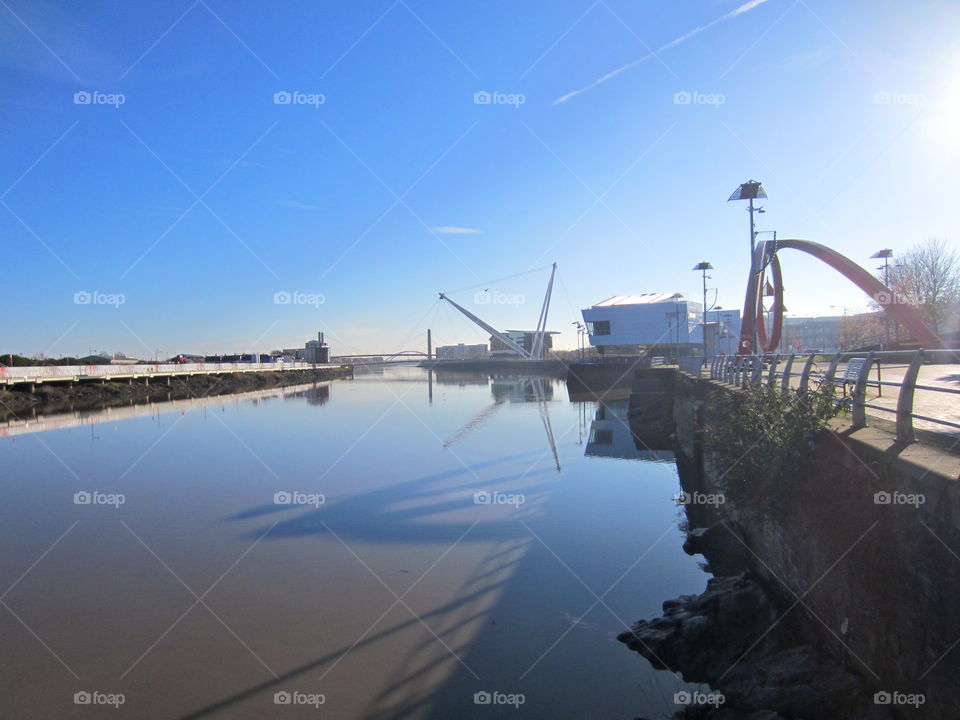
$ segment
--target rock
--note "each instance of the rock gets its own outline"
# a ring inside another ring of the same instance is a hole
[[[848,705],[848,698],[862,690],[860,681],[839,662],[820,656],[814,648],[804,643],[804,634],[798,625],[806,620],[798,607],[787,613],[750,573],[742,573],[736,576],[711,578],[704,593],[696,596],[685,596],[663,603],[663,617],[636,623],[630,632],[622,633],[617,639],[649,660],[655,668],[680,672],[687,682],[704,683],[723,692],[727,702],[719,708],[686,708],[674,717],[692,718],[768,720],[781,716],[811,718],[840,716],[838,709]]]

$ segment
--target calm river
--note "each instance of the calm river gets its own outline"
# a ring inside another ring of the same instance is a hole
[[[107,411],[0,429],[0,636],[0,716],[7,718],[624,718],[665,715],[677,709],[672,696],[686,686],[668,672],[657,672],[614,638],[636,619],[658,616],[663,600],[703,591],[707,577],[682,549],[681,513],[672,498],[680,487],[671,455],[638,452],[627,428],[625,403],[571,402],[562,380],[434,374],[412,367],[395,368],[329,384]]]

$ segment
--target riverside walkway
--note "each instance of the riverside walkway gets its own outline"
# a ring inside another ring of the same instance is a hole
[[[51,383],[102,382],[124,380],[131,383],[138,378],[148,383],[152,379],[162,379],[169,383],[171,378],[196,375],[300,371],[344,367],[340,364],[328,363],[285,362],[269,363],[164,363],[117,365],[111,364],[91,365],[38,366],[10,367],[0,366],[0,387],[25,384],[33,388],[38,384]]]
[[[960,440],[960,362],[960,350],[847,352],[831,356],[791,355],[737,356],[711,357],[704,362],[701,358],[681,358],[681,369],[697,376],[705,374],[712,379],[743,386],[764,382],[795,390],[808,386],[814,387],[821,381],[832,382],[844,396],[849,395],[855,426],[866,426],[868,417],[883,424],[894,425],[899,442],[912,442],[914,429],[933,432]]]

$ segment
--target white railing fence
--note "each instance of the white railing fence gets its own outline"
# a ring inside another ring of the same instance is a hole
[[[41,382],[47,379],[64,379],[138,377],[162,375],[182,375],[212,373],[255,372],[311,369],[315,365],[304,362],[279,362],[275,363],[190,363],[176,364],[172,363],[113,365],[108,364],[98,365],[5,367],[0,365],[0,379],[17,382]]]
[[[960,363],[960,350],[918,350],[909,351],[873,351],[860,353],[718,356],[699,359],[701,365],[685,370],[698,377],[703,376],[704,367],[710,379],[745,388],[749,385],[776,384],[783,390],[792,389],[799,393],[806,392],[812,380],[838,386],[846,396],[849,385],[853,427],[858,428],[867,426],[867,408],[895,415],[897,440],[903,442],[914,442],[914,419],[960,430],[960,424],[949,420],[916,413],[914,405],[916,390],[960,395],[960,389],[920,384],[916,381],[924,363]],[[884,387],[898,388],[896,409],[867,402],[867,387],[876,388],[878,397],[882,397]],[[892,363],[898,363],[905,368],[902,378],[896,381],[882,380],[882,369]],[[876,380],[870,379],[871,370],[876,367]],[[839,365],[845,362],[846,366],[838,378]]]

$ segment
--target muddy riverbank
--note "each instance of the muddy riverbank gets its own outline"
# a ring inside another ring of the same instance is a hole
[[[32,394],[27,386],[0,390],[0,420],[79,410],[89,410],[149,402],[229,394],[348,377],[352,375],[352,367],[324,368],[295,371],[223,374],[171,377],[169,386],[165,378],[155,378],[148,384],[141,378],[130,383],[126,381],[90,382],[63,384],[40,384]]]

